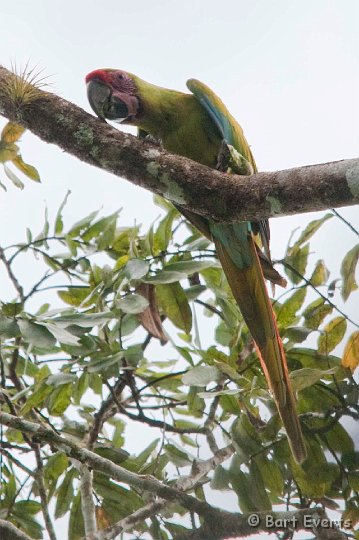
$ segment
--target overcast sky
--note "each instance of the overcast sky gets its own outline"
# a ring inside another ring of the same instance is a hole
[[[91,70],[102,67],[120,68],[133,72],[152,83],[184,90],[186,79],[194,77],[205,82],[216,91],[242,125],[260,170],[273,170],[355,157],[359,154],[358,63],[359,40],[358,36],[359,4],[356,0],[228,0],[136,1],[108,0],[104,3],[92,0],[67,1],[23,0],[3,1],[0,7],[0,63],[9,68],[11,61],[22,67],[29,59],[31,65],[37,64],[49,77],[52,91],[90,111],[85,92],[84,77]],[[8,193],[1,192],[0,241],[2,246],[25,239],[25,227],[38,231],[42,228],[45,203],[52,217],[69,188],[73,191],[64,214],[67,225],[102,205],[105,215],[123,206],[122,224],[129,225],[136,221],[148,226],[160,212],[153,204],[151,194],[109,174],[91,167],[26,133],[21,144],[23,158],[38,168],[43,179],[40,185],[27,181],[23,192],[10,185],[0,168],[0,178],[8,187]],[[355,241],[353,234],[337,219],[331,219],[312,242],[312,265],[319,258],[324,258],[334,277],[338,277],[339,262]],[[315,218],[318,214],[305,214],[271,220],[273,258],[282,256],[291,230]],[[358,292],[343,308],[358,320]],[[359,215],[357,207],[340,210],[346,218],[358,227]],[[30,284],[33,277],[31,267],[17,268],[20,278]],[[2,285],[2,300],[14,296]],[[0,117],[0,129],[6,121]],[[4,275],[0,283],[6,283]]]

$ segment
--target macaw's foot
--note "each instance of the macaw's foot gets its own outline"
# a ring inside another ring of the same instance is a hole
[[[241,175],[252,175],[254,171],[252,164],[243,156],[231,145],[224,140],[223,139],[220,150],[218,154],[218,158],[216,167],[219,171]]]
[[[138,131],[138,137],[142,140],[144,140],[150,143],[160,147],[163,147],[163,144],[161,139],[156,138],[144,130],[140,129]]]

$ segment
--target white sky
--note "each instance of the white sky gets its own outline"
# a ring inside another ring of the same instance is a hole
[[[185,91],[185,81],[192,76],[202,80],[215,90],[242,125],[261,170],[272,170],[355,157],[359,154],[358,62],[359,40],[359,3],[355,0],[230,0],[135,1],[108,0],[104,3],[92,0],[65,1],[23,0],[3,2],[0,6],[0,63],[9,68],[11,61],[22,67],[29,58],[32,65],[37,64],[50,76],[52,91],[88,110],[84,81],[85,74],[95,68],[110,67],[128,70],[155,84]],[[23,159],[38,167],[42,178],[40,186],[28,180],[24,191],[19,191],[6,180],[8,193],[1,192],[0,241],[2,246],[25,239],[25,227],[39,232],[42,227],[45,202],[52,217],[69,188],[73,192],[64,213],[67,226],[101,205],[106,215],[123,206],[122,223],[128,225],[136,221],[149,225],[159,213],[149,193],[109,174],[91,167],[26,133],[21,144]],[[339,277],[338,268],[344,254],[355,243],[355,236],[336,219],[331,219],[316,236],[312,244],[311,264],[319,258],[324,258],[334,277]],[[273,258],[282,256],[291,230],[315,218],[316,213],[271,220]],[[358,292],[344,307],[347,313],[358,320]],[[359,220],[357,207],[340,210],[346,218],[358,227]],[[32,268],[17,267],[19,278],[31,284]],[[9,299],[14,295],[4,290],[5,279],[2,275],[2,298]],[[0,180],[6,179],[0,168]],[[0,128],[6,123],[0,117]]]

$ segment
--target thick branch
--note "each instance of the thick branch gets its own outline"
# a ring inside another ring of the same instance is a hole
[[[136,530],[136,524],[152,516],[157,515],[169,506],[169,502],[164,499],[156,499],[122,519],[116,523],[103,530],[99,531],[87,540],[113,540],[122,532]],[[191,472],[188,476],[180,477],[172,486],[182,491],[186,491],[196,487],[210,471],[214,470],[216,466],[231,457],[234,452],[234,447],[231,445],[219,450],[214,456],[207,460],[193,463]]]
[[[88,163],[113,173],[166,198],[187,209],[223,222],[229,222],[314,211],[334,207],[359,204],[359,158],[274,172],[257,173],[249,178],[224,174],[184,158],[169,153],[148,143],[139,140],[128,134],[122,133],[103,123],[73,104],[55,95],[37,90],[38,97],[27,105],[15,104],[3,88],[10,84],[13,74],[0,66],[0,113],[11,120],[19,123],[47,142],[56,144],[65,151]]]
[[[80,469],[81,479],[80,485],[81,495],[81,502],[82,514],[83,518],[86,537],[90,536],[96,532],[97,528],[96,522],[95,507],[93,500],[93,482],[92,473],[86,465],[81,465],[79,469]]]
[[[9,522],[4,520],[0,519],[0,538],[3,540],[33,540],[26,534],[18,529],[16,526]]]
[[[149,475],[139,475],[131,472],[107,459],[100,456],[85,448],[82,448],[70,440],[39,424],[18,418],[19,417],[0,411],[0,424],[8,426],[30,435],[34,441],[39,441],[50,444],[71,458],[75,459],[94,470],[101,472],[117,480],[140,490],[153,493],[160,497],[169,501],[176,501],[185,508],[202,516],[211,516],[220,512],[219,510],[212,507],[208,504],[169,486],[164,484],[155,478]]]
[[[248,515],[243,515],[227,512],[211,506],[207,503],[196,499],[180,490],[166,485],[149,475],[138,475],[129,471],[105,458],[99,456],[85,448],[82,448],[73,442],[40,425],[0,411],[0,423],[29,434],[34,439],[50,444],[72,458],[76,459],[94,470],[101,472],[140,490],[154,493],[159,497],[171,502],[176,501],[185,508],[200,515],[204,518],[204,523],[200,529],[187,533],[178,536],[178,540],[203,540],[209,538],[220,540],[234,534],[247,535],[260,531],[286,530],[290,519],[294,517],[294,528],[301,529],[307,527],[317,532],[317,528],[321,529],[321,520],[325,520],[325,513],[320,509],[309,509],[292,512],[279,512],[257,513],[258,517],[254,523]],[[341,539],[346,537],[335,528],[325,525],[327,536],[329,531],[334,534],[330,538]],[[319,522],[305,524],[305,516],[319,517]],[[273,525],[272,521],[279,519],[280,525]],[[268,526],[268,516],[272,515],[273,519]]]
[[[191,531],[180,533],[174,537],[178,540],[215,540],[222,540],[233,536],[238,537],[248,536],[262,532],[271,533],[282,531],[296,531],[305,530],[310,533],[313,533],[318,540],[345,540],[349,537],[337,528],[338,527],[328,519],[324,510],[319,508],[312,508],[310,509],[299,509],[294,511],[278,512],[258,512],[248,515],[238,516],[238,514],[228,514],[227,519],[222,521],[208,521],[199,528]]]

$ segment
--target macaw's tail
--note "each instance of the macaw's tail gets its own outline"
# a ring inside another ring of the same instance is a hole
[[[296,410],[296,402],[289,378],[285,354],[273,311],[266,287],[256,248],[250,232],[247,236],[252,264],[239,269],[229,254],[230,248],[223,245],[217,236],[214,240],[219,258],[231,289],[247,325],[255,342],[262,367],[274,397],[280,417],[285,428],[293,456],[299,464],[306,459],[306,450],[299,420]]]

